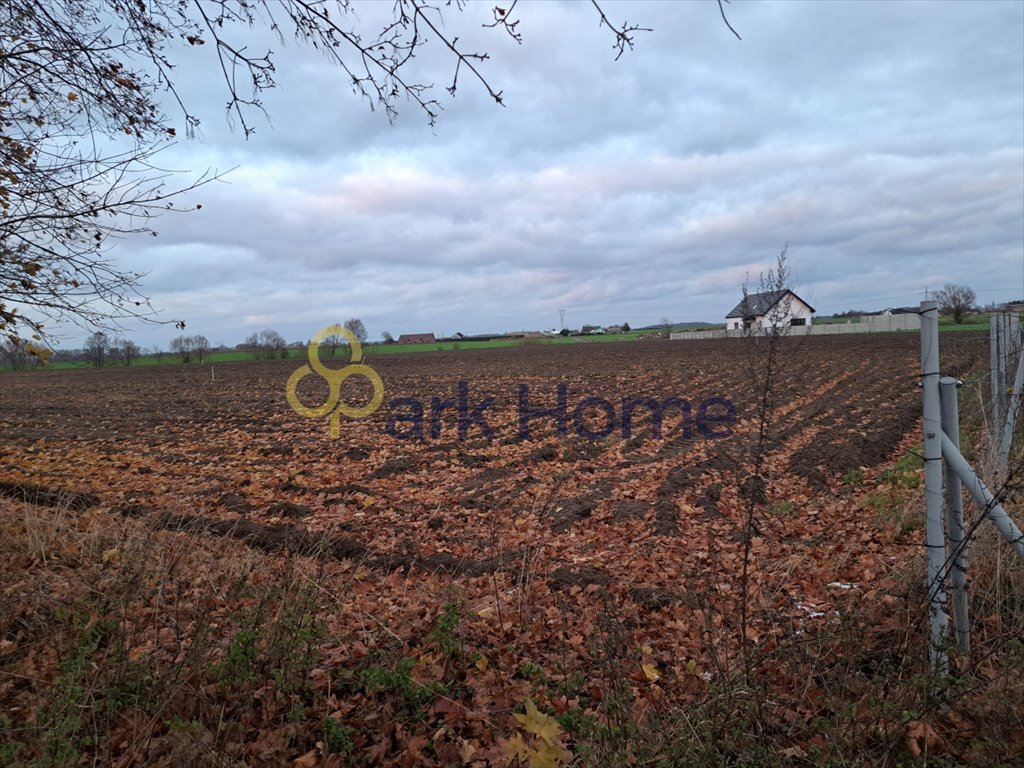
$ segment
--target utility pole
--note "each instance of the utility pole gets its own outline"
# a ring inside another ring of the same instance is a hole
[[[560,321],[560,330],[565,328],[565,315],[566,309],[559,309]]]

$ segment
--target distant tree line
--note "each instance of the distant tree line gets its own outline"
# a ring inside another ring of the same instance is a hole
[[[119,337],[111,338],[105,333],[97,331],[90,336],[83,351],[85,360],[93,367],[103,367],[109,364],[120,364],[126,367],[131,365],[134,360],[138,358],[141,353],[139,346],[131,340]]]
[[[24,344],[17,340],[4,336],[0,342],[0,360],[4,366],[17,370],[29,367],[34,362],[36,358],[25,349]]]
[[[250,334],[244,343],[243,348],[252,353],[255,359],[263,359],[284,358],[288,356],[288,345],[283,336],[275,330],[267,329]]]
[[[202,335],[191,335],[189,336],[179,336],[172,340],[170,344],[170,349],[171,353],[179,357],[182,363],[189,363],[194,358],[201,365],[209,353],[210,349],[210,344],[206,337]]]
[[[942,314],[952,316],[953,322],[958,325],[962,324],[966,315],[977,309],[976,304],[977,297],[975,291],[970,287],[965,285],[946,283],[942,288],[934,292],[933,298],[937,303]],[[828,317],[837,318],[854,318],[875,313],[854,309],[835,313]],[[1002,307],[993,304],[989,309],[996,311]]]

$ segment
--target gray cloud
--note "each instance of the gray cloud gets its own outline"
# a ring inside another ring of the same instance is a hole
[[[733,306],[743,280],[767,268],[786,242],[799,289],[821,311],[917,303],[926,287],[949,281],[974,285],[982,302],[1024,296],[1024,6],[1014,3],[762,3],[733,5],[730,17],[745,39],[739,43],[722,24],[715,4],[604,3],[608,15],[655,27],[616,63],[609,35],[582,4],[540,3],[522,6],[523,46],[479,26],[483,4],[446,19],[464,41],[493,54],[483,68],[493,86],[503,90],[507,107],[498,107],[465,75],[455,100],[443,93],[454,63],[438,51],[417,59],[423,81],[434,82],[445,109],[434,132],[410,104],[393,126],[367,109],[319,55],[290,43],[278,52],[280,89],[265,100],[274,125],[261,124],[248,142],[227,127],[219,111],[224,98],[199,55],[181,66],[181,83],[205,117],[202,139],[180,142],[173,150],[177,168],[238,167],[226,180],[195,193],[203,211],[159,221],[160,238],[125,241],[113,254],[122,264],[150,272],[145,284],[156,305],[218,342],[236,343],[255,328],[274,327],[291,339],[305,339],[324,324],[360,315],[374,335],[424,330],[476,332],[553,327],[563,307],[570,323],[655,323],[662,319],[716,321]],[[167,329],[138,328],[139,340],[166,341]]]

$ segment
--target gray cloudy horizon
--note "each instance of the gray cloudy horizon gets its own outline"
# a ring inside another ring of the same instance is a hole
[[[414,59],[417,80],[436,83],[433,95],[444,107],[433,131],[413,104],[405,104],[393,125],[349,90],[342,76],[316,52],[254,32],[247,45],[274,49],[278,86],[264,98],[270,121],[252,115],[256,134],[247,140],[224,119],[225,89],[211,73],[210,51],[182,50],[178,88],[203,120],[199,138],[179,141],[162,160],[172,168],[235,170],[190,196],[203,210],[157,219],[158,238],[127,238],[110,251],[119,266],[148,273],[142,286],[156,308],[217,344],[236,345],[252,332],[272,327],[290,341],[307,339],[324,325],[359,316],[375,340],[383,333],[493,333],[554,328],[564,308],[569,328],[589,324],[720,321],[735,304],[745,279],[753,285],[787,243],[794,288],[821,313],[918,304],[926,291],[950,282],[972,285],[981,304],[1024,297],[1024,2],[787,2],[733,3],[728,10],[741,42],[723,25],[715,3],[602,2],[610,19],[652,26],[618,62],[592,8],[581,3],[519,3],[521,46],[497,30],[483,30],[493,4],[476,3],[445,16],[446,30],[492,57],[480,67],[507,106],[499,107],[463,72],[455,98],[444,93],[455,62],[436,50]],[[124,333],[144,346],[164,345],[179,331],[140,323]],[[355,3],[370,29],[381,6]],[[84,333],[68,331],[72,347]]]

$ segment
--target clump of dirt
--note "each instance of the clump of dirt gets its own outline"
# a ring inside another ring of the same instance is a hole
[[[738,463],[735,457],[724,453],[717,453],[709,456],[697,465],[703,472],[718,471],[735,471],[738,467]]]
[[[560,500],[552,503],[552,530],[559,533],[563,533],[567,531],[578,522],[591,516],[601,500],[586,496]]]
[[[311,516],[313,513],[311,509],[303,505],[288,501],[283,501],[272,504],[267,510],[267,515],[291,518],[303,518]]]
[[[367,475],[367,479],[380,479],[417,470],[417,463],[409,456],[399,456],[385,461],[379,468]]]
[[[474,475],[465,482],[463,486],[464,490],[469,491],[476,490],[495,481],[507,477],[513,473],[510,469],[502,467],[488,467]]]
[[[695,488],[697,479],[706,474],[736,469],[735,460],[721,454],[717,454],[693,465],[673,467],[656,491],[654,530],[658,534],[671,536],[679,534],[678,519],[679,512],[676,501],[687,490]],[[696,504],[705,512],[701,519],[705,521],[722,516],[717,505],[721,492],[721,484],[714,484],[702,489]]]
[[[542,461],[553,461],[558,459],[559,455],[557,447],[551,444],[547,444],[535,449],[530,455],[528,460],[532,463],[536,463]]]
[[[740,482],[740,493],[741,497],[757,504],[763,504],[767,502],[766,484],[764,478],[757,475],[749,475]]]
[[[913,418],[895,418],[887,427],[865,435],[845,429],[838,435],[834,432],[810,443],[794,453],[790,460],[790,468],[796,474],[805,478],[818,490],[826,488],[828,476],[838,476],[863,467],[874,467],[886,461],[898,447],[903,437],[912,426]]]
[[[611,582],[611,575],[600,569],[586,565],[574,568],[564,565],[555,570],[549,580],[552,585],[558,588],[563,588],[572,586],[597,584],[603,586]]]
[[[692,487],[694,478],[699,474],[698,466],[679,466],[671,469],[657,490],[657,495],[661,498],[672,498],[687,488]]]
[[[219,500],[219,504],[227,510],[233,513],[242,515],[249,514],[253,509],[252,505],[248,502],[245,496],[241,494],[233,492],[229,492],[222,495]]]
[[[72,491],[47,489],[42,487],[11,482],[0,482],[0,495],[19,500],[32,504],[49,507],[64,507],[76,511],[83,511],[98,505],[100,501],[98,497],[92,494]]]
[[[490,510],[499,504],[493,492],[482,490],[464,496],[459,502],[460,506],[466,509],[485,511]]]
[[[475,454],[460,453],[456,458],[461,465],[468,467],[479,467],[486,464],[491,460],[486,456]]]
[[[367,553],[366,547],[354,539],[346,537],[331,537],[320,534],[313,534],[303,529],[288,525],[265,525],[244,519],[220,520],[198,516],[161,513],[156,520],[157,525],[163,528],[194,533],[206,533],[238,540],[256,549],[267,552],[289,551],[294,554],[315,556],[325,554],[340,559],[356,559],[364,557]]]
[[[145,517],[155,512],[154,508],[138,503],[131,503],[124,505],[118,506],[111,508],[111,512],[121,516],[135,519]]]
[[[635,602],[651,610],[658,610],[679,603],[682,599],[679,594],[667,589],[651,587],[634,587],[629,592],[630,598]]]
[[[652,527],[657,534],[665,536],[675,536],[679,535],[678,514],[678,509],[674,503],[665,499],[661,499],[655,505],[655,518]]]
[[[614,502],[612,508],[612,515],[616,521],[642,519],[648,511],[652,509],[652,503],[629,499],[621,499]]]
[[[698,504],[704,512],[700,519],[702,522],[706,522],[723,517],[717,505],[721,495],[721,485],[715,484],[706,489],[699,500]]]
[[[293,447],[288,445],[276,444],[265,446],[259,449],[259,453],[264,456],[290,456],[293,452]]]
[[[357,484],[352,483],[350,484],[335,486],[327,486],[319,488],[310,489],[310,492],[323,494],[331,496],[346,496],[358,493],[366,495],[373,495],[374,492],[370,489]]]
[[[563,460],[568,462],[589,461],[598,457],[605,452],[606,446],[601,442],[594,440],[578,440],[563,453]]]

